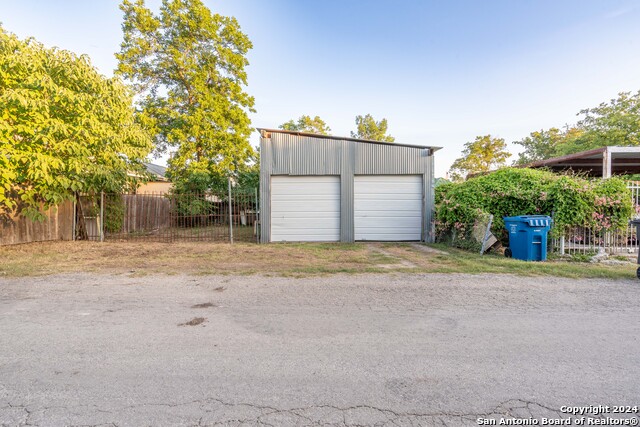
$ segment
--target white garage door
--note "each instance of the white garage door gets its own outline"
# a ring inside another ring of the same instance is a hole
[[[340,178],[336,176],[271,176],[271,241],[340,241]]]
[[[423,192],[422,175],[398,175],[392,176],[376,175],[374,176],[356,176],[354,183],[354,216],[355,240],[388,241],[410,241],[421,240],[422,214],[422,196]]]

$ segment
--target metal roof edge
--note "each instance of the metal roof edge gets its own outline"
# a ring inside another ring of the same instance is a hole
[[[514,165],[514,167],[523,168],[532,168],[545,166],[559,162],[581,158],[593,155],[594,154],[604,153],[609,147],[601,147],[594,149],[585,151],[566,155],[532,162],[522,165]]]
[[[144,165],[147,172],[157,178],[158,181],[168,181],[167,177],[165,176],[167,169],[166,167],[147,162],[143,162],[143,166]]]
[[[367,143],[392,146],[399,146],[411,148],[425,149],[429,149],[433,152],[440,150],[442,147],[409,144],[362,139],[350,137],[344,137],[329,135],[325,135],[306,132],[291,131],[280,129],[256,128],[260,133],[263,138],[263,132],[270,133],[277,133],[316,138],[338,140],[342,140],[353,141],[361,143]]]

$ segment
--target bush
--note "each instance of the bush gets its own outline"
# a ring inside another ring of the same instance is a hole
[[[197,171],[190,174],[185,177],[176,177],[173,182],[173,186],[170,195],[173,201],[172,208],[172,213],[178,225],[188,227],[194,227],[206,225],[212,221],[213,216],[217,214],[220,207],[215,201],[222,201],[226,200],[227,194],[227,180],[221,176],[215,175]]]
[[[104,224],[104,231],[110,233],[118,233],[122,231],[125,213],[125,206],[123,197],[119,194],[109,194],[105,195]]]
[[[480,217],[489,214],[494,215],[492,231],[503,243],[507,243],[507,235],[502,217],[506,216],[527,215],[548,215],[554,218],[553,232],[557,234],[563,233],[566,228],[574,226],[586,226],[600,232],[624,226],[632,214],[632,202],[630,193],[624,180],[614,177],[606,180],[598,179],[590,180],[574,175],[558,175],[547,171],[534,169],[505,168],[490,174],[477,177],[462,183],[448,183],[440,185],[435,189],[436,213],[436,232],[438,240],[456,231],[456,235],[463,235],[469,231]]]
[[[178,224],[187,227],[195,227],[209,225],[217,221],[226,221],[221,216],[224,212],[228,212],[227,205],[229,198],[228,178],[219,174],[196,170],[182,176],[174,177],[172,189],[170,195],[173,201],[172,212]],[[256,209],[253,196],[259,183],[259,166],[244,167],[234,177],[235,183],[232,189],[232,210],[237,213],[241,209]],[[241,200],[241,207],[239,207],[237,200]]]

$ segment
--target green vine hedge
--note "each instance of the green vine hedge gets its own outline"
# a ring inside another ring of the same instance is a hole
[[[625,181],[620,178],[614,177],[605,180],[599,179],[588,179],[575,175],[559,175],[544,170],[517,168],[504,168],[493,173],[473,178],[461,183],[448,183],[440,185],[435,189],[436,213],[436,233],[439,240],[444,236],[468,233],[476,222],[489,214],[494,215],[492,231],[503,243],[507,243],[507,235],[504,229],[503,216],[530,215],[553,215],[554,223],[553,233],[557,235],[574,226],[587,226],[596,231],[604,231],[621,227],[626,225],[634,210],[630,192]]]

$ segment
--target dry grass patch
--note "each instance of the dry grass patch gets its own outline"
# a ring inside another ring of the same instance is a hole
[[[546,275],[577,278],[634,278],[636,265],[630,263],[616,266],[584,263],[572,263],[553,261],[541,263],[524,262],[493,255],[484,256],[437,245],[432,246],[439,251],[426,251],[418,244],[398,243],[359,243],[351,244],[329,243],[300,243],[259,245],[250,243],[237,244],[192,242],[183,243],[93,242],[48,242],[24,245],[0,247],[0,276],[28,276],[70,272],[93,272],[142,276],[150,274],[187,274],[198,275],[221,274],[259,274],[298,277],[339,273],[384,273],[393,272],[416,273],[505,273],[526,276]],[[223,287],[216,291],[225,291]]]
[[[48,242],[0,247],[0,276],[27,276],[71,272],[101,272],[125,274],[136,276],[159,273],[164,274],[260,274],[304,272],[308,269],[331,272],[348,270],[365,271],[369,264],[369,252],[363,244],[277,244],[261,245],[245,243],[238,244],[190,242],[183,243],[129,242]]]

